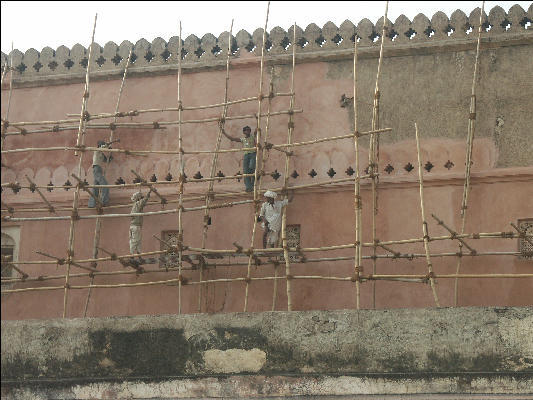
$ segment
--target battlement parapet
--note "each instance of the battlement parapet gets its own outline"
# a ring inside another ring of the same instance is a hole
[[[443,12],[436,12],[431,19],[420,13],[411,21],[402,14],[394,22],[387,20],[386,45],[389,50],[422,47],[433,44],[439,46],[474,42],[477,38],[480,8],[476,8],[468,16],[458,9],[449,17]],[[143,38],[134,43],[125,40],[119,45],[110,41],[103,46],[94,43],[91,70],[96,76],[118,74],[124,69],[130,51],[133,47],[130,72],[160,72],[176,70],[178,62],[179,38],[175,36],[166,41],[159,37],[150,42]],[[380,48],[383,23],[383,16],[375,24],[364,18],[356,25],[347,19],[338,27],[330,21],[321,28],[313,23],[302,29],[296,25],[296,36],[297,52],[303,55],[339,55],[352,53],[355,36],[362,52]],[[46,47],[39,52],[32,48],[23,53],[15,49],[8,55],[1,53],[2,68],[11,62],[15,70],[14,78],[19,82],[43,82],[65,78],[84,77],[88,62],[88,49],[77,43],[70,49],[62,45],[56,49]],[[521,6],[516,4],[506,13],[503,8],[496,6],[483,15],[484,40],[495,41],[504,41],[518,37],[533,35],[533,3],[526,12]],[[199,67],[211,67],[224,64],[228,45],[228,32],[223,32],[217,37],[210,33],[206,34],[201,38],[191,35],[182,40],[182,64],[185,69]],[[257,57],[261,55],[263,28],[258,28],[251,34],[243,29],[232,37],[232,54],[234,58]],[[293,26],[286,30],[275,26],[266,36],[267,56],[274,59],[292,54]]]

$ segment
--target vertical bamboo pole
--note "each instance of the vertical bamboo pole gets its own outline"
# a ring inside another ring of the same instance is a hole
[[[5,116],[4,120],[7,122],[9,115],[13,85],[13,76],[14,72],[13,63],[13,42],[12,42],[10,58],[10,65],[5,67],[4,74],[9,69],[10,75],[10,80],[8,98]],[[6,124],[2,124],[2,128],[1,144],[0,150],[4,150],[5,134],[7,130],[7,123]],[[4,75],[2,77],[2,85],[3,81]]]
[[[372,253],[373,274],[377,273],[377,260],[376,256],[377,252],[376,233],[377,226],[376,221],[378,210],[378,197],[377,190],[379,182],[378,171],[379,173],[379,135],[375,134],[371,134],[369,148],[369,173],[371,174],[372,202],[373,206],[372,219],[372,238],[373,246]],[[385,11],[382,32],[377,72],[376,77],[374,97],[373,101],[372,124],[372,130],[379,130],[379,101],[380,97],[379,82],[382,64],[388,10],[388,2],[387,0]],[[373,308],[376,308],[376,282],[372,281],[373,301]]]
[[[68,301],[70,269],[74,255],[75,222],[78,218],[78,213],[77,211],[79,199],[80,186],[78,183],[74,192],[73,207],[70,223],[67,256],[67,264],[65,277],[63,311],[63,318],[66,318],[67,303]],[[91,56],[94,43],[94,36],[96,27],[97,13],[95,16],[92,35],[91,44],[89,48],[89,55],[86,74],[86,79],[82,101],[81,114],[77,140],[77,146],[84,143],[85,133],[85,113],[87,108],[87,104],[89,96],[89,74],[91,62]],[[78,163],[77,175],[81,177],[82,164],[84,152],[82,152],[79,158]]]
[[[228,45],[226,63],[226,73],[224,97],[224,105],[219,126],[219,132],[218,132],[215,150],[212,161],[210,175],[211,180],[209,181],[208,190],[205,199],[206,208],[205,208],[203,225],[202,244],[202,248],[205,248],[206,244],[208,227],[209,213],[209,205],[214,184],[214,178],[218,160],[218,152],[220,149],[222,134],[222,130],[224,129],[225,119],[227,115],[228,105],[226,104],[228,101],[229,74],[232,39],[233,18],[232,20],[228,37]],[[201,312],[202,289],[204,285],[199,284],[198,307],[198,312]],[[202,263],[200,266],[200,271],[204,270]],[[207,298],[207,284],[206,282],[205,287]]]
[[[85,87],[82,101],[82,105],[80,115],[80,121],[78,133],[76,143],[76,147],[80,146],[82,142],[82,138],[85,134],[85,130],[86,114],[87,104],[89,96],[89,79],[90,63],[92,56],[92,52],[94,40],[94,34],[96,25],[97,17],[96,13],[94,22],[92,38],[91,44],[89,48],[88,63],[87,62],[86,78]],[[79,152],[75,151],[74,155],[78,157],[78,153]]]
[[[354,121],[354,141],[355,163],[354,199],[355,217],[355,263],[354,267],[356,290],[356,305],[357,309],[360,309],[360,280],[359,276],[361,271],[362,251],[361,245],[362,237],[362,203],[360,193],[360,178],[358,125],[357,102],[357,64],[358,60],[357,55],[357,34],[354,38],[353,75],[353,99]]]
[[[98,248],[100,241],[101,224],[102,224],[101,218],[97,218],[95,224],[95,230],[93,243],[93,247],[92,258],[95,259],[98,257]],[[133,46],[130,50],[126,64],[119,92],[115,109],[115,113],[116,115],[119,111],[120,102],[131,57],[133,50]],[[86,301],[83,316],[86,317],[88,306],[90,300],[92,287],[89,287]],[[108,151],[108,157],[105,165],[103,171],[104,177],[110,161],[110,157],[111,153]],[[114,139],[114,129],[110,129],[110,133],[108,142],[111,143]],[[101,203],[103,199],[103,191],[99,189],[99,197]],[[94,274],[90,280],[90,285],[92,286],[94,282]],[[117,117],[115,116],[113,120],[113,124],[117,122]],[[96,262],[94,266],[96,269]]]
[[[417,151],[418,165],[419,182],[420,200],[421,211],[424,240],[424,245],[428,270],[429,281],[430,283],[434,299],[437,307],[441,307],[440,306],[438,298],[435,287],[434,277],[430,255],[429,244],[429,237],[426,218],[425,217],[424,197],[423,186],[422,163],[421,159],[419,137],[417,124],[415,122],[415,131]]]
[[[295,60],[296,38],[296,21],[293,26],[292,57],[292,66],[289,111],[288,132],[288,136],[287,143],[290,145],[286,148],[285,159],[285,171],[283,188],[286,192],[288,186],[289,170],[291,151],[292,136],[294,128],[293,112],[294,106],[294,80]],[[291,274],[290,263],[286,233],[287,216],[286,205],[282,211],[282,241],[286,270],[287,307],[288,311],[292,311],[292,295],[291,291],[292,287],[291,282],[292,276]]]
[[[247,310],[249,289],[251,270],[252,255],[257,223],[257,219],[259,203],[258,195],[259,196],[257,181],[258,176],[257,169],[259,158],[259,145],[261,137],[261,108],[263,97],[262,89],[263,85],[264,61],[264,56],[266,40],[266,33],[268,22],[270,2],[268,0],[265,25],[263,33],[263,40],[261,52],[260,71],[258,103],[258,111],[256,121],[257,125],[256,146],[256,167],[254,173],[254,189],[253,193],[255,210],[251,238],[250,252],[248,262],[247,274],[244,304],[244,312],[248,311]]]
[[[478,30],[478,34],[472,84],[471,90],[470,111],[468,123],[466,158],[465,165],[465,177],[461,209],[461,229],[460,234],[464,233],[466,221],[466,213],[470,188],[470,178],[471,172],[473,144],[475,131],[476,107],[476,91],[475,93],[479,61],[480,45],[482,26],[482,19],[484,11],[484,6],[485,2],[483,0],[481,9]],[[459,278],[456,276],[454,288],[454,306],[458,306],[458,288]],[[456,271],[457,276],[460,271],[462,261],[462,257],[458,257]],[[459,243],[459,254],[462,254],[463,243]]]
[[[265,134],[263,140],[262,154],[258,162],[260,163],[256,167],[263,177],[264,166],[269,156],[269,151],[266,146],[269,134],[270,120],[270,116],[272,104],[272,100],[274,96],[274,88],[273,84],[274,72],[274,67],[272,66],[270,71],[269,92],[265,126]],[[278,280],[274,279],[273,296],[273,311],[276,303],[277,289],[277,281]],[[258,193],[260,193],[262,184],[262,180],[261,179],[256,183],[257,187]],[[259,209],[256,207],[254,217],[257,222],[257,214]],[[277,266],[275,266],[275,275],[277,272]]]
[[[182,269],[183,247],[183,196],[185,179],[184,166],[185,164],[181,129],[182,125],[182,113],[183,109],[181,97],[181,91],[182,59],[182,25],[180,20],[178,43],[179,41],[178,52],[178,86],[177,90],[178,104],[178,145],[179,151],[178,156],[179,168],[178,191],[179,189],[178,200],[178,278],[178,313],[182,314]]]

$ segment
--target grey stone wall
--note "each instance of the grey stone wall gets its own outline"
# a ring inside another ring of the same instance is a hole
[[[476,8],[468,16],[458,9],[449,17],[442,12],[437,12],[430,18],[420,13],[411,21],[402,14],[394,22],[388,21],[386,47],[400,48],[406,45],[440,45],[446,42],[474,41],[477,37],[480,9]],[[179,39],[175,36],[166,41],[159,37],[150,42],[142,38],[134,44],[125,40],[119,45],[109,41],[104,46],[94,43],[91,71],[97,74],[109,75],[123,70],[131,47],[134,61],[130,71],[159,71],[177,68]],[[88,61],[88,49],[78,43],[70,49],[64,46],[54,49],[46,47],[40,51],[32,48],[23,53],[16,49],[10,54],[1,53],[2,68],[12,57],[17,81],[39,81],[46,77],[83,77]],[[297,52],[305,54],[319,53],[323,54],[348,52],[352,50],[355,35],[360,39],[359,48],[380,48],[383,17],[374,24],[368,19],[361,20],[357,25],[347,20],[338,27],[329,21],[321,28],[315,24],[310,24],[304,30],[296,25]],[[489,31],[483,35],[490,39],[507,39],[533,30],[530,23],[533,19],[533,5],[526,11],[518,5],[513,5],[507,14],[501,7],[496,6],[483,16],[483,26]],[[201,38],[191,35],[184,39],[182,55],[184,67],[211,66],[224,63],[228,46],[228,32],[223,32],[217,37],[210,33],[206,34]],[[259,56],[261,52],[263,29],[258,27],[252,34],[242,29],[232,39],[232,51],[235,58],[251,54]],[[268,32],[266,45],[268,56],[275,57],[292,54],[293,26],[287,30],[275,27]]]
[[[520,394],[533,393],[533,308],[441,308],[443,309],[286,312],[146,316],[93,319],[2,321],[2,395],[12,399],[22,394],[39,398],[73,398],[102,398],[102,393],[115,393],[116,398],[158,398],[240,396],[316,395],[450,393],[499,393]],[[117,396],[128,390],[131,396]]]

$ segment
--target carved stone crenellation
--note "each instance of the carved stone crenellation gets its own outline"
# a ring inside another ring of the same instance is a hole
[[[480,9],[476,8],[468,16],[460,10],[455,11],[450,17],[440,11],[434,14],[431,19],[420,13],[411,20],[401,14],[394,22],[387,21],[385,37],[387,46],[398,47],[408,44],[433,43],[444,41],[476,39]],[[133,49],[131,71],[177,65],[179,44],[178,37],[173,37],[166,41],[159,37],[150,42],[142,38],[134,44],[126,40],[119,45],[109,41],[102,47],[98,43],[94,43],[91,71],[96,73],[115,72],[124,68],[130,49]],[[357,36],[359,47],[378,47],[382,39],[383,16],[375,24],[364,18],[356,25],[347,20],[338,27],[333,22],[328,22],[321,28],[313,23],[302,29],[296,25],[296,43],[298,53],[322,52],[325,54],[353,48],[354,40]],[[15,49],[8,55],[1,52],[1,68],[10,63],[11,55],[16,79],[21,80],[51,76],[83,74],[87,66],[89,50],[78,43],[70,49],[64,46],[54,49],[46,47],[39,52],[32,48],[23,53]],[[496,6],[483,16],[484,35],[491,37],[509,37],[514,34],[532,33],[533,3],[527,11],[517,4],[510,8],[508,14],[501,6]],[[223,32],[217,37],[210,33],[206,34],[201,38],[191,35],[182,40],[182,61],[185,66],[200,63],[204,65],[216,64],[218,60],[225,60],[227,49],[228,32]],[[251,34],[243,29],[232,37],[232,55],[236,58],[248,55],[261,56],[263,29],[259,28]],[[293,29],[292,25],[287,31],[277,25],[266,34],[266,55],[273,57],[292,53]]]

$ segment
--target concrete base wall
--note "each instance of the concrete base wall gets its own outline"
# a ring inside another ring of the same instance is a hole
[[[390,395],[397,399],[407,395],[430,395],[436,398],[447,393],[460,398],[472,394],[525,396],[533,393],[533,308],[442,308],[426,309],[244,313],[209,315],[203,314],[57,320],[2,321],[2,398],[50,398],[73,399],[128,398],[232,398],[292,396],[345,396]]]

